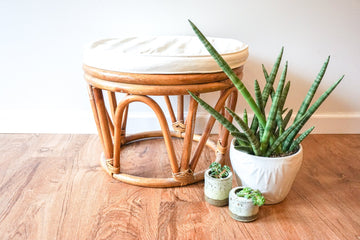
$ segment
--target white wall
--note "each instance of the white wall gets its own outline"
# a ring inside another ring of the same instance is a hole
[[[285,46],[284,58],[289,60],[288,79],[292,80],[291,97],[288,104],[296,109],[329,53],[333,57],[319,91],[323,91],[342,75],[346,75],[345,79],[318,111],[313,120],[319,133],[359,133],[360,107],[359,95],[360,83],[360,34],[359,30],[360,14],[360,0],[337,0],[303,0],[299,1],[275,0],[242,1],[238,0],[196,0],[169,1],[161,0],[104,1],[88,0],[75,1],[15,0],[2,0],[0,4],[0,27],[1,31],[0,46],[0,132],[40,132],[61,133],[66,132],[83,133],[96,131],[93,121],[81,67],[82,61],[82,46],[89,41],[100,38],[129,34],[194,35],[186,19],[191,18],[206,35],[213,36],[235,38],[246,42],[250,47],[250,54],[245,73],[245,82],[251,89],[254,78],[262,81],[261,62],[269,69],[281,47]],[[135,105],[132,117],[135,124],[142,116],[147,116],[143,107]],[[244,104],[240,98],[239,104],[241,109]],[[212,100],[212,94],[206,98]],[[134,124],[134,129],[140,125]]]

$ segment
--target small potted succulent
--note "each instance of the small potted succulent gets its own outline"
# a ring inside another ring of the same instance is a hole
[[[223,167],[220,163],[214,162],[209,166],[209,169],[205,172],[204,176],[205,182],[204,186],[205,200],[209,203],[216,206],[224,206],[228,204],[229,193],[232,187],[232,173],[229,167],[225,165]]]
[[[255,190],[249,187],[235,187],[230,191],[229,196],[229,212],[231,217],[237,221],[248,222],[256,220],[258,215],[259,207],[263,205],[265,201],[264,197],[259,190]]]

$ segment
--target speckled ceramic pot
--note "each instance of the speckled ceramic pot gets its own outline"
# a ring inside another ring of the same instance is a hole
[[[232,218],[238,221],[246,222],[250,222],[256,220],[258,215],[259,207],[259,206],[253,204],[252,200],[237,196],[236,193],[242,189],[244,187],[235,187],[230,191],[229,196],[229,213]]]
[[[224,206],[228,204],[229,193],[232,187],[232,173],[230,172],[228,177],[219,179],[215,178],[214,178],[209,175],[210,169],[209,169],[205,172],[204,176],[205,182],[204,186],[205,200],[209,203],[216,206]]]

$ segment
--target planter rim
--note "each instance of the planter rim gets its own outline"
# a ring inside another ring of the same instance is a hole
[[[238,150],[234,148],[234,141],[236,140],[235,138],[231,141],[231,146],[229,147],[234,149],[234,150],[244,154],[249,155],[260,160],[262,159],[266,159],[268,162],[270,158],[271,159],[277,160],[284,159],[298,155],[302,153],[303,149],[302,144],[298,145],[300,146],[299,150],[295,153],[290,155],[278,157],[267,157],[254,155]]]
[[[206,175],[211,179],[221,181],[225,181],[232,177],[232,171],[230,171],[228,176],[225,178],[214,178],[209,175],[209,173],[211,169],[207,169],[205,172],[205,176]]]

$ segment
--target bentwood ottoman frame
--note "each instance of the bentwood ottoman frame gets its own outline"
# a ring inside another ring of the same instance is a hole
[[[166,36],[145,36],[143,37],[128,37],[104,39],[92,43],[85,49],[83,67],[88,85],[89,96],[96,124],[103,151],[101,158],[101,165],[112,177],[123,182],[146,187],[164,187],[183,186],[203,180],[205,169],[196,169],[201,155],[205,146],[209,147],[215,152],[213,161],[223,163],[228,144],[229,132],[221,126],[219,132],[218,141],[214,142],[209,139],[210,134],[215,122],[214,118],[210,117],[201,135],[194,134],[198,104],[194,99],[190,98],[186,117],[184,109],[184,97],[190,91],[197,95],[204,93],[217,92],[221,93],[214,107],[232,122],[232,118],[224,109],[225,105],[234,111],[236,104],[238,91],[197,39],[193,37],[184,36],[180,37]],[[121,170],[121,165],[120,153],[124,146],[135,141],[163,137],[171,169],[166,178],[148,178],[132,175]],[[140,102],[150,107],[155,114],[161,127],[161,131],[150,131],[130,135],[126,133],[129,105],[134,102]],[[242,78],[243,66],[248,55],[247,45],[235,40],[229,39],[212,38],[210,39],[238,76]],[[183,138],[183,143],[180,155],[180,149],[175,152],[173,138]],[[163,108],[154,100],[153,96],[163,96],[166,104]],[[177,96],[177,114],[174,113],[174,109],[170,100],[170,96]],[[165,116],[169,116],[173,126],[169,126]],[[193,141],[199,142],[192,148]]]
[[[194,135],[194,129],[198,104],[191,97],[187,116],[184,122],[184,110],[183,103],[184,95],[187,95],[189,90],[196,94],[220,91],[220,96],[214,108],[219,111],[223,111],[225,105],[231,109],[235,109],[237,98],[237,90],[224,73],[192,74],[133,74],[102,70],[84,65],[85,76],[88,86],[90,100],[99,135],[104,152],[101,162],[104,169],[116,179],[131,184],[150,187],[163,187],[182,186],[202,180],[205,169],[197,172],[195,171],[197,163],[205,145],[213,149],[216,155],[215,161],[222,162],[227,148],[229,132],[221,126],[217,144],[209,140],[210,133],[214,125],[215,119],[210,117],[202,135]],[[133,141],[153,137],[163,137],[165,142],[172,171],[172,177],[166,178],[145,178],[131,175],[121,172],[120,153],[122,146]],[[155,112],[161,127],[161,131],[144,132],[132,135],[126,135],[126,126],[129,104],[133,102],[141,102],[149,106]],[[172,122],[173,131],[170,131],[163,111],[157,103],[149,96],[160,95],[164,96]],[[184,143],[179,167],[171,137],[184,138]],[[177,116],[175,116],[173,108],[169,99],[169,95],[178,95]],[[110,109],[106,109],[103,91],[107,92]],[[193,155],[190,153],[193,140],[199,142]],[[115,92],[127,93],[118,103]],[[241,78],[242,72],[242,66],[234,70]],[[225,115],[231,121],[231,116]]]

